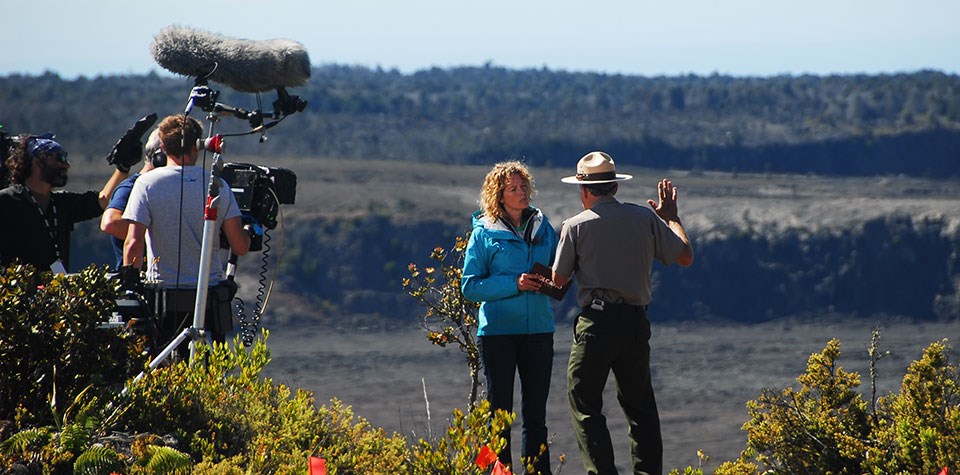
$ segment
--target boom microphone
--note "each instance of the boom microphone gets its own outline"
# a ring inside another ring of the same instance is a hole
[[[171,25],[161,30],[154,38],[151,49],[154,58],[161,67],[174,73],[194,77],[202,77],[225,85],[241,92],[257,93],[285,87],[293,87],[305,84],[310,76],[310,63],[308,55],[303,45],[292,40],[278,39],[259,41],[232,38],[200,30]]]

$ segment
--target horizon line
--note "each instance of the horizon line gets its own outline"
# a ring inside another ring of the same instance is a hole
[[[409,70],[393,67],[355,63],[342,63],[332,62],[311,64],[311,71],[328,67],[342,67],[364,69],[371,71],[410,76],[434,70],[450,71],[464,69],[498,69],[516,72],[542,71],[558,73],[649,78],[711,77],[750,78],[815,77],[891,76],[916,74],[928,72],[954,76],[960,75],[960,71],[955,71],[934,67],[925,67],[910,69],[875,71],[848,71],[823,73],[819,72],[736,73],[713,71],[708,73],[693,71],[670,73],[657,73],[653,74],[566,68],[555,68],[547,65],[522,67],[502,65],[488,61],[482,64],[438,65]],[[177,73],[173,73],[158,66],[145,71],[103,71],[92,73],[62,73],[53,67],[43,69],[41,72],[29,71],[8,71],[0,72],[0,77],[22,76],[27,77],[43,77],[51,74],[68,81],[83,79],[140,76],[157,76],[173,78],[182,78],[187,77]]]

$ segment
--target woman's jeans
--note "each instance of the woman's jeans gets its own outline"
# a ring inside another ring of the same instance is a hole
[[[551,474],[546,425],[546,406],[550,385],[553,366],[553,333],[480,336],[478,344],[486,382],[487,398],[491,405],[491,410],[500,409],[513,413],[513,402],[515,374],[519,373],[521,394],[522,445],[521,454],[523,467],[534,460],[535,473],[546,475]],[[512,465],[510,435],[509,428],[504,435],[507,445],[499,455],[501,463]],[[514,468],[513,473],[524,473],[524,469]]]

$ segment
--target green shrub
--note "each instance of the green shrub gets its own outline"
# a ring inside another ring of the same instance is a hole
[[[840,341],[831,339],[824,351],[809,358],[806,373],[797,378],[800,389],[787,388],[779,392],[765,388],[757,400],[748,403],[751,419],[743,427],[748,434],[748,448],[756,452],[756,461],[780,473],[805,474],[848,473],[862,474],[861,462],[865,451],[870,429],[866,404],[855,390],[860,384],[859,374],[845,372],[836,362],[840,354]]]
[[[200,345],[193,365],[181,362],[154,371],[139,381],[129,385],[127,397],[123,403],[129,407],[118,425],[121,430],[173,435],[179,446],[194,459],[216,463],[240,455],[239,462],[261,471],[276,471],[291,466],[302,466],[318,440],[317,428],[321,425],[321,418],[314,408],[312,394],[301,390],[294,392],[282,385],[274,385],[270,379],[261,377],[261,370],[270,360],[264,337],[247,352],[237,339],[231,347],[222,344]]]
[[[877,425],[872,436],[877,442],[868,454],[866,465],[872,473],[938,473],[945,466],[953,470],[960,468],[960,398],[957,368],[949,364],[947,341],[934,343],[925,349],[921,358],[910,365],[904,378],[899,393],[880,399]]]
[[[406,441],[396,434],[386,434],[381,428],[374,428],[364,419],[355,417],[351,408],[334,399],[329,406],[322,406],[318,412],[321,422],[314,430],[317,435],[317,441],[313,448],[312,454],[326,459],[328,474],[332,475],[377,474],[398,474],[407,473],[407,448]],[[302,462],[306,463],[308,457],[304,457]]]
[[[315,407],[312,393],[301,390],[294,392],[259,375],[270,359],[266,343],[269,332],[264,331],[265,336],[252,347],[249,353],[236,341],[230,346],[200,347],[197,360],[207,362],[207,366],[179,363],[156,371],[129,387],[128,406],[122,424],[125,430],[173,435],[197,463],[195,470],[200,473],[227,473],[234,471],[261,473],[303,473],[311,455],[326,458],[329,475],[429,473],[483,473],[472,463],[482,445],[488,444],[499,450],[505,441],[493,435],[513,422],[510,414],[491,415],[485,401],[467,416],[455,409],[447,436],[434,441],[419,440],[413,449],[403,437],[371,426],[368,421],[355,416],[350,407],[335,399],[327,406]]]
[[[161,442],[156,436],[146,441],[139,439],[132,444],[123,444],[123,438],[107,432],[117,422],[125,407],[103,402],[89,389],[80,393],[66,409],[57,426],[47,426],[24,429],[0,443],[0,474],[10,469],[15,473],[109,473],[131,463],[136,467],[141,460],[146,466],[153,458],[150,454],[140,455],[148,449],[137,450],[141,447]],[[189,460],[186,454],[179,454],[177,458]],[[166,452],[168,459],[173,455],[172,449]]]
[[[506,442],[502,435],[514,421],[515,415],[501,410],[491,413],[488,400],[480,400],[473,412],[465,414],[457,408],[453,411],[451,423],[444,437],[434,441],[420,439],[414,451],[410,473],[428,475],[459,475],[482,474],[487,472],[477,466],[475,461],[481,447],[486,444],[495,454],[505,448]]]
[[[108,279],[105,269],[92,266],[75,275],[54,274],[48,271],[39,272],[31,266],[12,265],[2,270],[0,276],[0,420],[15,420],[18,427],[39,426],[54,423],[69,402],[90,385],[98,392],[109,391],[119,387],[130,376],[139,372],[145,361],[142,344],[131,334],[122,330],[100,328],[100,323],[108,320],[116,301],[118,281]]]
[[[859,374],[844,371],[837,363],[840,355],[840,342],[832,339],[822,352],[809,356],[806,373],[798,377],[799,389],[787,388],[780,391],[765,389],[757,400],[747,402],[751,419],[742,426],[748,436],[747,447],[736,461],[722,463],[715,473],[725,475],[756,473],[792,474],[936,474],[944,467],[955,470],[960,466],[960,399],[957,369],[949,364],[946,341],[931,344],[924,352],[922,358],[910,365],[899,392],[879,399],[876,412],[871,412],[856,389],[860,384]],[[870,356],[878,359],[877,353],[872,346]]]
[[[354,415],[351,408],[334,399],[329,406],[316,407],[312,393],[277,384],[260,374],[270,358],[266,343],[268,332],[248,351],[236,340],[230,345],[199,346],[195,365],[181,362],[156,369],[138,381],[131,378],[145,367],[142,342],[127,332],[98,328],[111,315],[117,295],[117,283],[107,278],[105,270],[91,267],[73,276],[54,275],[24,266],[11,266],[0,277],[0,410],[8,422],[0,426],[14,434],[0,433],[0,472],[53,473],[278,473],[303,474],[311,454],[326,458],[329,474],[480,473],[473,461],[483,445],[501,449],[504,440],[493,436],[512,422],[512,414],[491,415],[485,403],[467,415],[455,410],[447,437],[411,444],[398,434],[388,434]],[[120,394],[126,380],[126,394]]]

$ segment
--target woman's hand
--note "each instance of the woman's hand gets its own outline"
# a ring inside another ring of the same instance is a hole
[[[519,276],[517,283],[517,287],[519,291],[536,291],[540,289],[542,283],[540,275],[528,273],[524,273]]]

